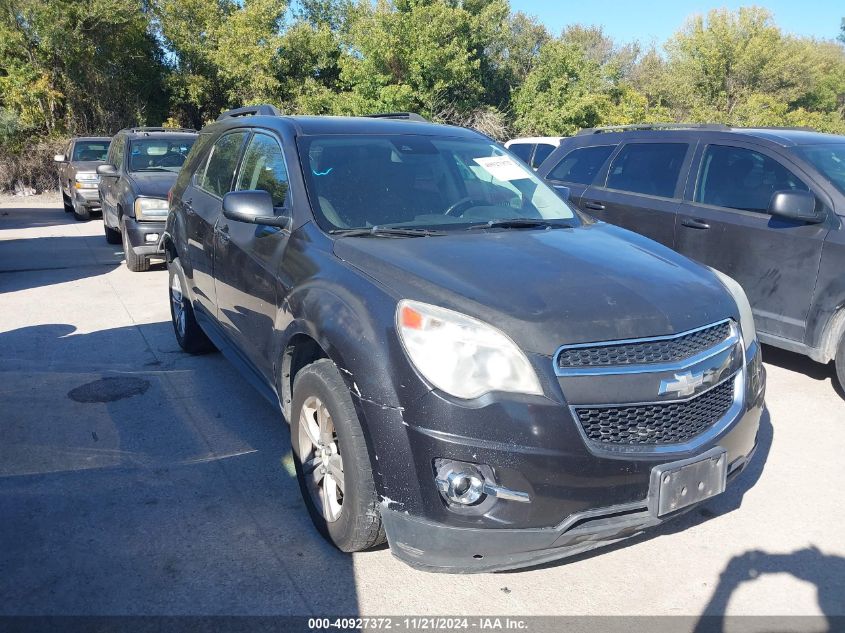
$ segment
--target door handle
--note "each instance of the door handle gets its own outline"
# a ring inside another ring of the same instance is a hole
[[[587,201],[589,202],[584,202],[584,207],[588,209],[595,210],[605,210],[605,205],[601,203],[597,202]]]
[[[183,199],[182,203],[183,207],[187,213],[191,215],[195,214],[195,212],[192,206],[192,198],[188,198],[190,199]]]
[[[702,220],[693,218],[684,218],[681,223],[685,227],[697,229],[709,229],[710,225]]]

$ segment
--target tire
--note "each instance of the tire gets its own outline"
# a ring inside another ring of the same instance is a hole
[[[140,256],[135,254],[128,240],[127,232],[124,227],[122,227],[121,234],[126,265],[129,270],[133,272],[144,272],[149,270],[150,266],[150,259],[144,256]]]
[[[385,538],[367,445],[349,391],[334,364],[329,359],[321,359],[301,369],[295,376],[292,395],[291,440],[296,470],[302,496],[315,527],[332,545],[345,552],[362,551],[383,543]],[[318,451],[315,439],[324,449],[323,455]]]
[[[185,290],[186,282],[179,258],[175,258],[168,263],[169,284],[168,284],[170,304],[171,319],[177,341],[182,349],[191,354],[202,354],[215,350],[214,346],[196,320],[193,308]]]
[[[64,211],[67,213],[73,213],[74,209],[68,197],[62,192],[62,198]]]
[[[105,222],[105,217],[103,222],[104,228],[104,232],[107,243],[115,245],[121,244],[122,238],[120,230],[110,228]]]
[[[72,211],[74,218],[78,221],[89,221],[91,218],[91,214],[90,209],[84,206],[79,205],[75,200],[72,204]]]
[[[839,384],[843,391],[845,391],[845,334],[841,338],[835,361],[836,374]]]

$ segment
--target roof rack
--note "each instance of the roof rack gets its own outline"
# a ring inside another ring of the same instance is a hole
[[[617,132],[647,130],[677,130],[692,129],[715,130],[729,130],[733,128],[724,124],[712,123],[653,123],[651,124],[621,125],[617,126],[607,126],[581,129],[575,136]]]
[[[273,106],[268,104],[258,104],[260,105],[247,106],[228,110],[220,114],[216,120],[219,121],[230,118],[245,116],[282,116],[279,110]]]
[[[364,115],[368,118],[391,119],[403,120],[419,122],[427,122],[429,121],[417,113],[407,112],[389,112],[387,113],[379,113]]]
[[[186,133],[196,133],[196,130],[192,128],[172,128],[158,127],[141,126],[137,127],[133,127],[126,129],[130,133],[150,133],[154,132],[156,133],[163,132]]]

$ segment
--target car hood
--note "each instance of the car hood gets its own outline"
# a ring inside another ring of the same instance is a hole
[[[102,161],[75,161],[70,164],[74,172],[74,173],[87,172],[96,172],[97,167],[105,163]]]
[[[392,238],[348,237],[335,241],[334,254],[391,289],[398,297],[424,301],[474,316],[503,330],[526,351],[550,355],[562,344],[589,342],[667,335],[699,327],[728,317],[737,318],[736,304],[716,276],[704,267],[651,240],[609,224],[599,223],[572,229],[534,230],[510,230],[451,234],[439,237]]]
[[[136,194],[141,196],[161,198],[167,198],[167,194],[174,184],[178,176],[178,173],[168,172],[133,172],[130,177]]]

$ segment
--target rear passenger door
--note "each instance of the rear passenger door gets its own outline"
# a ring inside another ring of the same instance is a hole
[[[821,188],[813,185],[809,175],[787,158],[756,144],[739,141],[721,141],[702,146],[697,153],[693,168],[696,177],[691,177],[685,196],[687,200],[678,219],[676,243],[679,252],[732,276],[742,285],[751,303],[757,327],[761,332],[790,340],[804,341],[807,314],[814,290],[824,241],[830,227],[829,223],[811,224],[775,218],[768,214],[768,206],[773,192],[781,190],[809,190],[816,194],[817,204],[827,206],[829,216],[831,204]]]
[[[272,378],[274,357],[273,336],[278,306],[287,294],[287,286],[280,280],[282,259],[290,234],[289,230],[271,226],[234,221],[221,215],[216,228],[215,263],[215,276],[218,306],[218,319],[238,347],[264,378]],[[271,194],[277,216],[290,214],[288,172],[280,141],[270,132],[256,131],[252,136],[244,153],[233,190],[263,190]]]
[[[195,300],[207,314],[217,316],[217,302],[214,278],[214,268],[215,227],[222,214],[222,197],[232,189],[235,174],[242,151],[249,134],[246,130],[241,129],[224,133],[216,141],[210,151],[204,167],[197,170],[182,196],[182,203],[186,220],[191,281]]]
[[[692,154],[691,145],[687,140],[678,140],[662,137],[660,141],[634,140],[624,143],[612,158],[606,172],[600,175],[598,181],[588,188],[581,198],[579,206],[591,215],[644,235],[669,247],[674,247],[676,215],[681,205],[684,184]]]
[[[127,139],[125,135],[119,135],[112,140],[107,157],[106,163],[115,167],[119,175],[115,177],[100,177],[98,186],[102,209],[104,223],[111,228],[119,228],[120,224],[116,209],[118,202],[118,187],[123,167]]]

